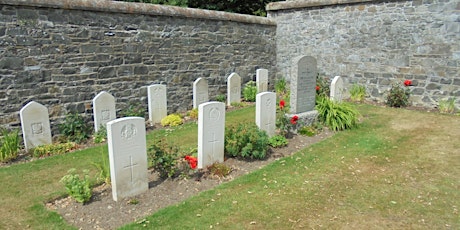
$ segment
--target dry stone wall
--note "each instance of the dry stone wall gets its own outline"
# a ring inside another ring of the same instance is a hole
[[[276,70],[275,23],[266,18],[202,10],[147,4],[107,1],[63,0],[24,0],[20,1],[0,0],[0,125],[10,127],[19,126],[19,112],[22,107],[32,100],[45,105],[49,110],[52,124],[59,123],[68,112],[77,112],[86,115],[90,122],[92,114],[92,100],[100,91],[106,91],[115,96],[118,110],[122,110],[131,104],[138,103],[147,108],[147,87],[152,84],[162,84],[167,85],[168,113],[190,110],[192,106],[192,87],[194,80],[200,77],[207,79],[211,98],[226,92],[226,78],[233,72],[237,72],[242,78],[244,83],[250,80],[255,80],[256,69],[267,68],[272,79]]]
[[[366,86],[369,96],[373,99],[383,102],[386,92],[394,81],[402,85],[405,79],[412,80],[411,97],[413,104],[428,107],[436,107],[441,99],[456,98],[456,107],[460,109],[460,4],[458,0],[424,0],[402,1],[347,0],[306,0],[302,1],[272,2],[267,7],[269,17],[277,22],[277,56],[278,76],[289,78],[293,58],[303,55],[314,56],[318,61],[318,69],[321,74],[331,79],[335,76],[344,76],[345,84],[358,83]]]

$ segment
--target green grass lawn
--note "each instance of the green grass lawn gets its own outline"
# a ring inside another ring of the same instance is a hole
[[[149,217],[143,224],[132,223],[123,229],[209,229],[255,229],[342,228],[373,229],[460,229],[460,185],[460,117],[400,109],[384,108],[365,105],[357,105],[363,119],[359,128],[338,133],[332,137],[273,163],[259,170],[191,198],[180,204],[163,209]],[[43,208],[46,200],[64,195],[64,188],[58,181],[70,168],[93,169],[91,162],[97,161],[101,154],[107,151],[105,145],[94,148],[0,169],[0,180],[2,184],[0,204],[3,216],[0,220],[0,229],[62,229],[71,228],[56,214]],[[194,147],[196,142],[196,124],[188,124],[172,131],[156,131],[148,134],[148,140],[161,136],[167,136],[168,140],[189,147]],[[254,120],[254,106],[227,113],[227,124]]]

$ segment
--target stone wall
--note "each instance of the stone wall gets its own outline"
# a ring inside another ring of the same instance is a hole
[[[413,104],[428,107],[436,107],[439,101],[449,98],[456,98],[456,106],[460,109],[460,4],[458,0],[424,0],[402,1],[344,0],[308,0],[270,3],[267,7],[269,17],[277,22],[277,57],[278,75],[289,79],[292,60],[299,55],[310,55],[317,58],[319,73],[331,79],[337,75],[345,77],[346,83],[358,83],[366,86],[370,98],[383,102],[387,90],[395,82],[402,84],[405,79],[412,79],[411,98]]]
[[[266,18],[220,12],[147,4],[108,1],[64,0],[24,0],[18,1],[0,0],[0,126],[14,127],[19,125],[19,111],[24,105],[33,100],[48,107],[52,124],[59,123],[68,112],[85,113],[88,120],[92,120],[92,98],[104,89],[116,97],[118,111],[138,102],[147,109],[146,88],[149,84],[159,83],[167,85],[168,109],[170,113],[190,110],[192,106],[192,82],[199,77],[207,79],[210,89],[210,98],[226,93],[226,78],[233,72],[237,72],[242,78],[244,83],[255,78],[257,68],[268,68],[271,80],[276,74],[276,52],[275,41],[276,25],[273,21]]]

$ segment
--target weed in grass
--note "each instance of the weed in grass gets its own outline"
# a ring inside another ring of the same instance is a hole
[[[247,105],[243,102],[233,102],[232,101],[231,106],[237,108],[242,108],[246,106]]]
[[[0,162],[6,162],[10,160],[15,159],[18,155],[18,154],[20,147],[20,143],[19,130],[8,131],[7,129],[2,129],[1,131],[0,144]]]
[[[455,111],[455,99],[453,98],[449,98],[451,99],[443,100],[439,101],[439,112],[442,113],[454,113]]]
[[[355,102],[363,102],[366,96],[366,90],[365,86],[361,85],[354,83],[356,84],[353,84],[350,90],[350,99]]]
[[[96,176],[97,182],[97,183],[101,183],[110,184],[111,182],[110,170],[109,157],[106,151],[104,151],[104,147],[102,146],[100,146],[100,151],[101,159],[98,161],[92,162],[91,164],[96,167],[96,168],[98,171],[97,178]]]
[[[82,178],[77,174],[76,173],[76,169],[73,168],[69,170],[67,175],[66,175],[60,180],[64,185],[68,194],[78,202],[80,203],[84,203],[88,202],[91,198],[92,196],[92,192],[90,184],[89,175],[88,176],[89,171],[87,170],[83,170],[84,174]]]

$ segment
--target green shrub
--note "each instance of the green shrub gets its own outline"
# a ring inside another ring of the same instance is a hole
[[[166,126],[170,126],[172,127],[180,125],[184,122],[183,121],[180,115],[176,114],[171,114],[165,117],[161,120],[161,125],[165,127]]]
[[[317,131],[316,130],[313,126],[305,126],[301,127],[298,131],[298,133],[302,135],[311,137],[312,136],[316,135]]]
[[[245,101],[251,102],[255,102],[257,93],[257,89],[256,82],[252,81],[250,81],[246,83],[244,88],[243,91],[243,97]]]
[[[74,113],[69,113],[66,117],[64,123],[60,124],[59,127],[60,133],[65,136],[66,139],[71,142],[81,143],[88,139],[91,135],[92,130],[91,127],[85,120],[81,115]]]
[[[394,83],[391,87],[387,95],[386,100],[386,104],[391,107],[405,107],[409,105],[409,101],[410,93],[409,88],[403,88],[400,84]]]
[[[178,159],[180,158],[179,153],[179,149],[177,146],[169,145],[164,138],[156,142],[151,146],[149,147],[147,152],[150,162],[150,166],[154,168],[159,173],[161,178],[168,178],[175,177],[179,171],[178,164]]]
[[[32,152],[33,156],[37,158],[47,156],[57,155],[66,153],[76,149],[77,148],[77,144],[73,142],[67,142],[65,143],[51,144],[45,145],[41,145],[34,148]]]
[[[275,148],[283,147],[288,145],[288,141],[284,135],[276,135],[269,138],[269,145]]]
[[[275,87],[275,90],[278,95],[282,95],[286,94],[287,90],[287,84],[285,79],[283,78],[281,78],[277,80],[274,87]]]
[[[239,157],[247,159],[262,159],[266,156],[268,148],[269,140],[268,136],[265,131],[260,130],[254,123],[247,124],[241,123],[236,126],[232,126],[226,129],[225,142],[225,149],[226,153],[232,157]]]
[[[20,141],[19,130],[15,130],[9,131],[6,129],[1,129],[0,146],[0,162],[6,162],[13,159],[17,158],[19,152],[20,146]]]
[[[127,108],[121,111],[120,113],[121,117],[133,117],[131,116],[138,117],[145,117],[145,112],[146,112],[145,108],[138,103],[130,103]]]
[[[82,179],[77,173],[76,175],[76,169],[73,168],[68,171],[68,174],[61,178],[60,182],[63,183],[66,189],[67,193],[77,201],[77,202],[84,203],[88,202],[91,198],[92,194],[89,177],[88,175],[89,171],[87,170],[83,170],[84,175]]]
[[[216,96],[215,99],[216,101],[221,102],[225,102],[226,100],[226,95],[222,94],[220,94]]]
[[[350,90],[350,99],[355,102],[360,102],[364,101],[364,100],[366,96],[366,90],[365,86],[356,84],[353,84]]]
[[[450,99],[444,100],[439,101],[439,108],[438,108],[440,113],[454,113],[455,111],[455,99],[451,98]]]
[[[106,141],[107,139],[107,128],[102,125],[101,125],[97,132],[96,131],[93,135],[93,142],[96,144],[102,143]]]
[[[318,97],[317,100],[316,110],[318,111],[318,119],[326,125],[332,130],[336,131],[337,130],[342,130],[351,128],[357,126],[359,113],[354,109],[347,104],[333,101],[326,97]]]

